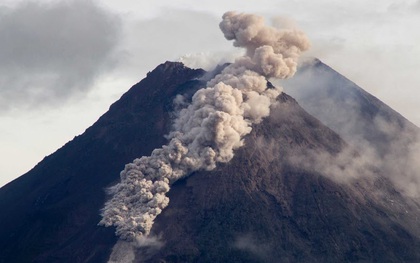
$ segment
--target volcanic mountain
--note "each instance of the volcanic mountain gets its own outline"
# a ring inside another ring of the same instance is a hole
[[[375,163],[352,167],[351,161],[342,163],[342,152],[352,160],[363,158],[350,126],[334,124],[337,118],[326,119],[310,107],[309,99],[297,96],[309,113],[302,108],[295,99],[283,93],[271,110],[271,114],[253,129],[245,139],[245,146],[236,151],[233,160],[210,171],[198,171],[176,182],[169,193],[170,204],[156,219],[151,235],[157,240],[156,244],[146,244],[137,249],[134,262],[420,262],[420,222],[420,207],[416,199],[406,196],[392,178],[399,175]],[[190,98],[194,92],[205,85],[206,72],[200,69],[190,69],[179,63],[167,62],[160,65],[126,93],[91,127],[42,161],[29,172],[0,189],[0,262],[107,262],[118,238],[114,234],[114,229],[98,226],[101,210],[108,197],[105,190],[119,181],[119,173],[127,163],[138,157],[150,154],[152,150],[166,143],[164,135],[169,132],[173,115],[173,100],[178,93]],[[350,98],[365,108],[356,107],[370,128],[363,136],[379,152],[386,156],[394,149],[380,126],[369,126],[379,116],[390,116],[380,119],[383,123],[409,131],[413,141],[419,129],[384,104],[355,85],[342,85],[350,82],[318,60],[300,67],[296,82],[285,83],[290,87],[299,83],[302,89],[336,89],[339,96],[330,91],[319,94],[341,105],[340,100]],[[334,81],[324,82],[322,71],[332,75]],[[360,175],[349,178],[349,171],[357,171]],[[320,81],[306,81],[309,74]],[[323,166],[316,164],[322,160],[326,161]]]

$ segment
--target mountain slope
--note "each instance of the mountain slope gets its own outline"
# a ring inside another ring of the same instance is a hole
[[[270,117],[255,127],[246,140],[246,146],[237,151],[233,160],[210,172],[197,172],[175,184],[169,194],[170,204],[156,220],[153,233],[159,236],[164,245],[160,250],[151,252],[148,247],[138,250],[137,261],[196,262],[338,262],[382,262],[419,261],[419,237],[410,228],[420,228],[415,218],[419,216],[417,204],[398,193],[388,178],[375,172],[373,178],[361,179],[349,184],[339,183],[321,170],[305,165],[294,158],[309,149],[318,154],[335,156],[351,147],[335,132],[307,113],[288,95],[282,94]],[[149,155],[152,150],[166,142],[164,136],[169,131],[173,97],[179,93],[190,95],[204,84],[198,79],[205,71],[188,69],[179,63],[168,62],[159,66],[138,84],[134,86],[91,127],[53,154],[47,157],[28,173],[0,189],[0,247],[0,262],[106,262],[117,239],[113,229],[96,226],[100,219],[99,213],[106,199],[105,189],[119,180],[118,176],[125,164],[142,155]]]

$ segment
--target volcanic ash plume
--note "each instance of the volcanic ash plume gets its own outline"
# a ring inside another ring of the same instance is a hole
[[[155,218],[168,205],[169,200],[166,194],[170,189],[171,184],[194,171],[215,169],[217,162],[228,162],[234,157],[234,150],[242,146],[244,136],[251,132],[251,125],[259,122],[270,113],[270,106],[281,92],[277,89],[267,89],[267,78],[286,78],[295,74],[298,56],[310,46],[304,34],[295,30],[280,30],[264,25],[263,18],[249,14],[240,14],[233,12],[228,12],[223,15],[223,21],[219,24],[227,40],[234,40],[234,45],[246,48],[246,55],[238,59],[207,83],[207,87],[199,90],[193,95],[191,103],[179,111],[173,125],[173,129],[168,136],[169,143],[153,151],[150,156],[144,156],[126,165],[121,174],[121,182],[109,190],[113,197],[105,205],[100,224],[107,226],[116,225],[116,234],[126,240],[133,241],[149,234]]]

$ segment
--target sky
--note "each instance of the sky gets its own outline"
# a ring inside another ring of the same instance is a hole
[[[420,127],[420,36],[420,0],[346,1],[320,0],[316,1],[306,0],[239,0],[228,1],[159,0],[155,1],[129,0],[0,0],[0,186],[27,172],[39,162],[89,127],[125,92],[159,64],[168,61],[187,61],[191,65],[201,65],[205,62],[216,62],[220,59],[230,59],[240,51],[233,47],[231,42],[225,40],[218,26],[224,12],[230,10],[255,13],[264,16],[268,22],[299,28],[307,34],[313,47],[306,55],[318,58],[396,110],[415,124]]]

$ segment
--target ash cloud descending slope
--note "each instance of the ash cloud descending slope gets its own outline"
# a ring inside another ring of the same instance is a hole
[[[207,87],[199,90],[192,96],[192,101],[177,112],[172,131],[168,135],[168,144],[154,150],[150,156],[144,156],[127,165],[121,173],[121,182],[109,189],[113,197],[106,203],[102,213],[103,217],[100,223],[105,226],[116,226],[116,234],[128,241],[138,240],[150,233],[154,220],[168,204],[169,200],[166,194],[170,189],[171,184],[194,171],[214,169],[218,162],[228,162],[234,157],[234,150],[242,146],[244,136],[250,133],[252,125],[261,122],[263,118],[270,114],[270,107],[276,100],[281,91],[275,88],[267,89],[267,78],[278,78],[282,79],[290,77],[296,72],[298,55],[309,48],[309,42],[304,34],[296,30],[281,30],[265,25],[262,17],[249,14],[240,14],[233,12],[226,12],[219,26],[228,40],[234,40],[234,46],[246,48],[246,54],[227,67],[207,83]]]

